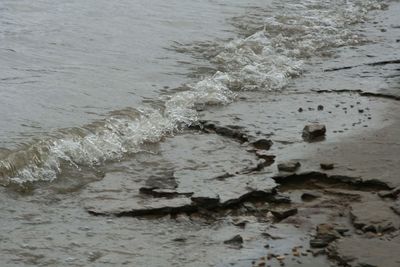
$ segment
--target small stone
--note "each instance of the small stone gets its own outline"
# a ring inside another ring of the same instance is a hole
[[[299,107],[298,112],[303,112],[303,108],[300,108]]]
[[[365,111],[363,109],[359,109],[358,111],[359,113],[363,113]]]
[[[256,148],[259,149],[265,150],[269,150],[272,145],[273,144],[271,140],[265,139],[259,139],[259,140],[252,142],[251,145]]]
[[[257,157],[265,160],[268,165],[271,165],[276,160],[274,160],[276,156],[268,154],[265,150],[256,150],[255,153]]]
[[[235,235],[235,236],[228,240],[224,241],[224,244],[237,245],[241,245],[243,242],[243,238],[239,235]]]
[[[311,201],[317,198],[321,197],[321,194],[320,194],[313,192],[305,192],[301,195],[301,199],[304,201]]]
[[[248,222],[247,220],[240,220],[242,221],[235,222],[232,224],[238,227],[245,228],[245,227]]]
[[[320,165],[321,169],[326,170],[330,170],[334,169],[334,164],[332,163],[320,163]]]
[[[286,218],[294,215],[298,213],[298,209],[296,208],[292,208],[294,209],[285,210],[275,211],[271,211],[272,215],[278,220],[280,221]]]
[[[310,240],[310,246],[313,248],[323,248],[327,246],[328,246],[329,243],[324,240],[320,239],[314,239]]]
[[[304,127],[302,135],[304,140],[309,141],[314,141],[320,139],[324,137],[326,132],[326,128],[325,125],[319,124],[309,124],[311,125],[307,125]]]
[[[278,165],[278,169],[279,171],[292,172],[296,171],[301,165],[298,161],[286,161],[288,162],[279,163]]]
[[[318,105],[317,109],[320,111],[322,111],[324,108],[324,106],[322,105]]]
[[[283,261],[285,258],[285,256],[278,256],[275,258],[279,261]]]
[[[262,237],[263,236],[270,239],[275,240],[283,239],[283,238],[278,236],[274,236],[268,233],[262,233]]]
[[[329,245],[329,243],[339,238],[340,236],[331,224],[319,224],[317,227],[317,233],[315,239],[310,240],[310,246],[314,248],[323,248]]]

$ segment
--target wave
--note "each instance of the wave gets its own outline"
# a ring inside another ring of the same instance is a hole
[[[225,105],[235,101],[237,91],[256,90],[271,91],[282,90],[292,78],[301,75],[304,63],[309,58],[315,56],[326,56],[334,48],[347,45],[360,45],[368,40],[351,30],[350,26],[366,20],[369,10],[382,9],[387,5],[382,1],[372,0],[324,1],[308,0],[300,3],[280,2],[275,5],[274,15],[265,18],[263,24],[259,25],[259,16],[255,16],[255,20],[243,19],[240,28],[259,28],[256,32],[247,33],[247,37],[237,38],[228,42],[212,46],[212,56],[207,56],[217,72],[192,84],[186,85],[187,89],[164,97],[160,108],[142,107],[115,111],[105,119],[82,127],[60,130],[48,137],[37,141],[18,150],[7,152],[0,161],[0,183],[5,186],[11,184],[21,185],[38,181],[53,181],[61,173],[65,164],[76,167],[87,166],[91,167],[102,164],[107,161],[119,159],[129,154],[143,150],[143,144],[158,142],[164,137],[178,132],[184,127],[197,121],[197,106]],[[206,45],[203,50],[197,48],[196,52],[205,56],[210,46]],[[191,44],[180,48],[180,51],[191,52]]]

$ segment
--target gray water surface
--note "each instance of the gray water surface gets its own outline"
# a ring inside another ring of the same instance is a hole
[[[157,99],[163,87],[177,87],[188,81],[187,75],[192,67],[202,62],[192,60],[190,56],[178,53],[170,49],[173,44],[226,38],[235,36],[233,29],[227,22],[227,18],[244,13],[252,7],[259,5],[266,6],[267,2],[256,0],[243,0],[231,2],[221,1],[161,1],[157,0],[143,1],[130,1],[126,0],[110,1],[97,0],[53,1],[5,0],[0,3],[0,147],[14,148],[20,143],[55,129],[82,125],[96,119],[110,111],[128,107],[136,107],[146,99]]]

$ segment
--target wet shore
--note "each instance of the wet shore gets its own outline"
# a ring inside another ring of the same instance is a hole
[[[164,138],[159,144],[147,144],[147,151],[132,156],[132,160],[110,162],[105,173],[100,166],[97,171],[76,179],[69,173],[70,179],[65,178],[35,187],[35,194],[2,188],[0,206],[4,213],[0,238],[2,254],[2,266],[298,266],[400,266],[400,234],[400,104],[400,22],[397,15],[400,11],[400,3],[392,2],[387,10],[381,12],[374,20],[363,25],[362,33],[374,40],[362,46],[339,48],[335,58],[316,58],[301,77],[294,79],[288,88],[278,93],[244,92],[234,105],[218,106],[204,110],[199,107],[201,121],[178,135]],[[77,169],[74,176],[81,176]]]

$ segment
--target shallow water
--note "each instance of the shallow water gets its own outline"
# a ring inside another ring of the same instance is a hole
[[[162,138],[197,120],[197,110],[212,105],[229,104],[235,100],[237,91],[255,90],[268,92],[284,89],[291,79],[301,74],[305,62],[312,56],[328,56],[332,48],[349,45],[357,45],[367,41],[363,36],[351,31],[351,25],[363,22],[370,10],[385,8],[384,2],[371,1],[321,2],[307,1],[302,3],[247,1],[231,4],[216,1],[180,3],[150,3],[73,1],[68,3],[40,2],[2,2],[2,49],[2,98],[0,127],[3,159],[0,163],[3,184],[54,180],[64,169],[63,165],[94,166],[141,151],[143,143],[158,142]]]
[[[273,122],[263,123],[269,112],[279,108],[279,101],[267,108],[271,90],[274,98],[298,77],[334,56],[338,47],[355,47],[372,41],[359,31],[361,23],[368,20],[372,13],[385,7],[382,1],[283,1],[238,0],[233,3],[218,0],[200,1],[63,1],[22,1],[0,3],[0,167],[2,230],[0,237],[3,266],[109,266],[113,264],[134,266],[225,266],[230,263],[246,267],[258,256],[264,241],[257,235],[266,224],[258,222],[242,233],[251,241],[241,252],[220,246],[236,229],[229,224],[229,217],[211,222],[185,216],[172,219],[168,217],[147,221],[133,218],[106,218],[89,215],[85,210],[87,203],[94,202],[107,208],[108,200],[125,200],[137,194],[138,188],[148,181],[182,173],[197,179],[228,171],[252,160],[236,143],[217,138],[188,135],[173,136],[198,119],[200,110],[221,121],[236,121],[244,118],[246,127],[265,130],[272,129],[290,141],[296,140],[293,122],[284,120],[291,111],[281,115],[281,126]],[[234,104],[246,97],[255,97],[254,104]],[[318,85],[317,78],[306,79],[305,87]],[[172,240],[183,236],[188,240],[184,246]],[[327,117],[337,128],[341,128],[334,115]],[[252,121],[251,111],[259,113],[259,121]],[[355,112],[349,120],[360,120],[363,116]],[[217,109],[221,105],[230,105],[224,114]],[[324,259],[318,259],[315,266],[322,266]],[[318,101],[331,101],[322,95]],[[298,99],[293,95],[293,107]],[[237,156],[224,158],[227,153]],[[349,95],[348,102],[355,100]],[[293,234],[292,240],[300,237]]]

